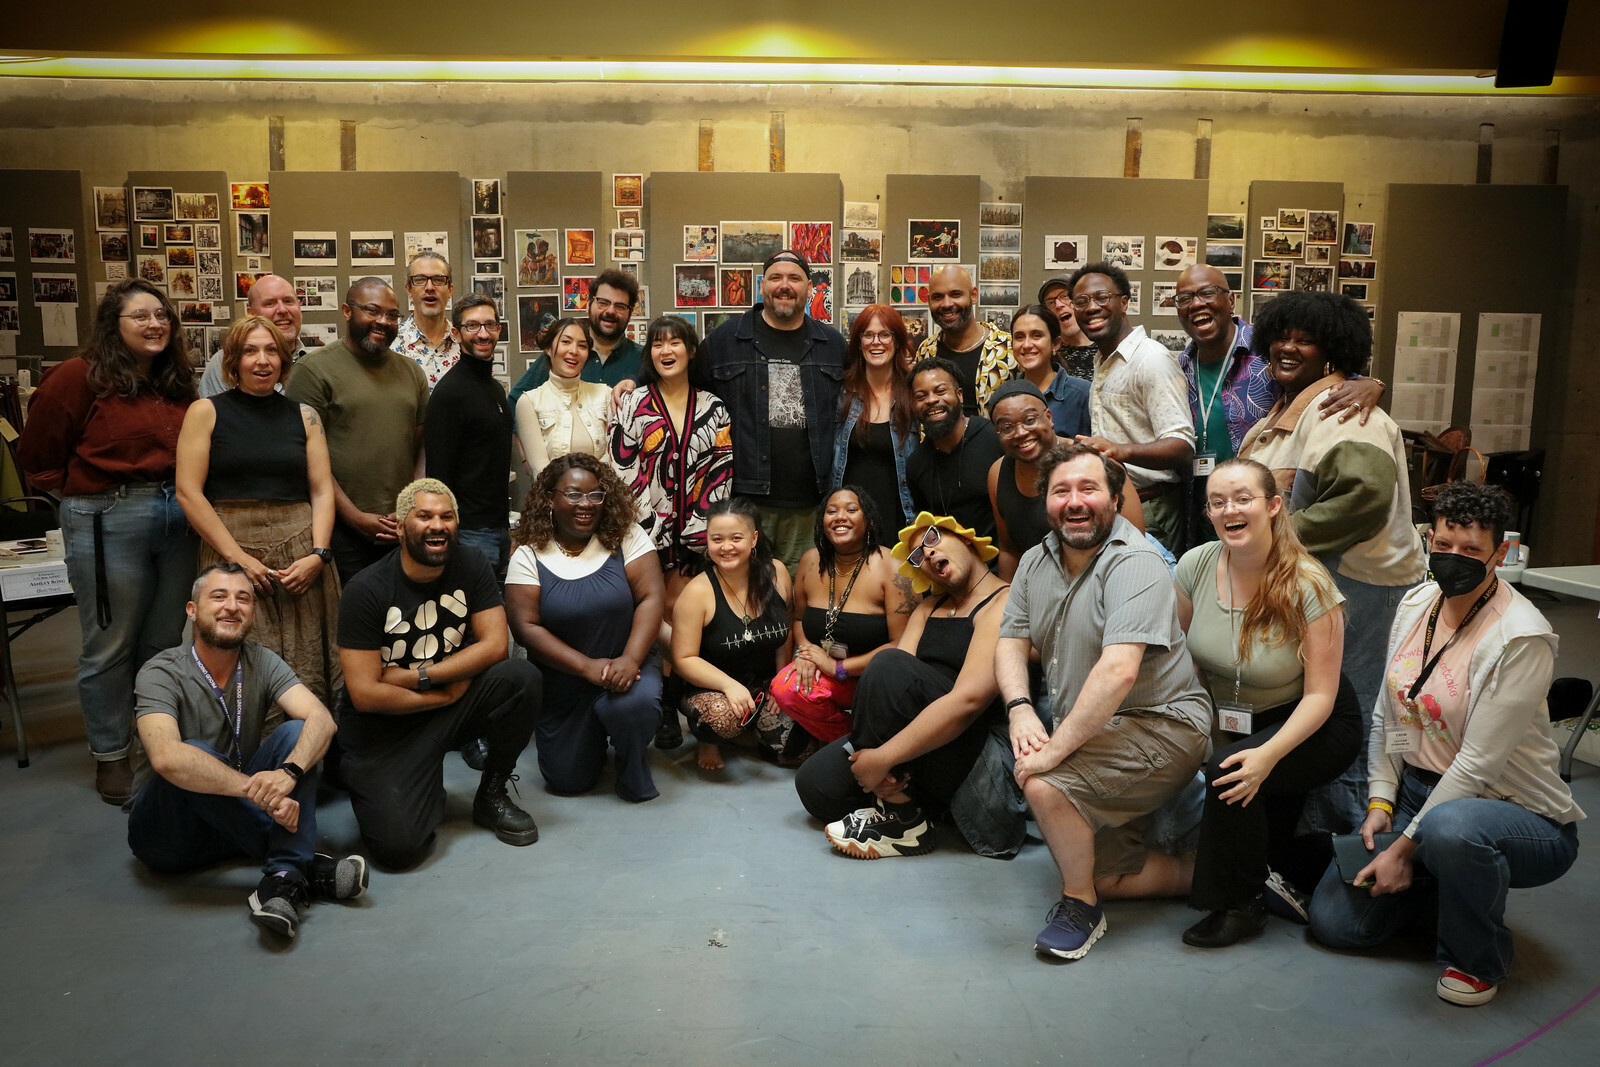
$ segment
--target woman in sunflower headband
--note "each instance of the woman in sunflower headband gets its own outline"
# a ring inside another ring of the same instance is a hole
[[[999,553],[989,540],[950,517],[922,512],[901,534],[891,553],[917,593],[927,594],[913,612],[896,647],[877,653],[861,676],[855,696],[851,734],[826,746],[800,768],[795,784],[805,808],[824,823],[831,846],[851,858],[868,859],[923,854],[935,847],[929,816],[941,813],[971,770],[984,744],[989,716],[999,714],[993,658],[1008,587],[986,567]]]

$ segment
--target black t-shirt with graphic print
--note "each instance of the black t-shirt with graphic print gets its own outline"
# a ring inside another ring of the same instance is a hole
[[[406,578],[401,563],[402,546],[359,573],[343,591],[339,606],[338,643],[342,648],[380,651],[383,666],[397,665],[408,670],[440,660],[475,641],[469,620],[473,614],[502,605],[503,601],[490,564],[479,550],[459,543],[453,546],[441,577],[423,585]]]
[[[770,427],[771,491],[759,501],[764,506],[791,508],[813,507],[821,501],[808,433],[800,364],[805,351],[805,329],[777,330],[757,314],[753,331],[767,363],[768,389],[768,418]]]

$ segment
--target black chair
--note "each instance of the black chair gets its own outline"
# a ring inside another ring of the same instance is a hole
[[[25,726],[21,711],[11,652],[11,642],[34,626],[76,603],[71,593],[26,598],[13,608],[0,585],[0,669],[4,675],[0,678],[15,726],[17,738],[17,762],[19,767],[27,767],[29,763]],[[43,496],[23,496],[0,501],[0,542],[44,537],[47,531],[58,529],[60,525],[55,502]],[[25,504],[28,510],[16,510],[14,504]],[[22,616],[13,622],[13,613]]]

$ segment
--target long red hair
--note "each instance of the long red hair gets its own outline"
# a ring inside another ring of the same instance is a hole
[[[895,432],[903,436],[910,432],[913,423],[911,391],[905,376],[899,372],[900,357],[911,350],[911,339],[903,318],[896,309],[888,305],[874,303],[861,310],[852,323],[846,352],[840,414],[841,420],[846,416],[852,399],[859,399],[863,407],[863,417],[859,419],[854,430],[855,441],[864,445],[867,439],[868,415],[871,411],[872,395],[866,376],[866,365],[862,345],[863,335],[874,320],[894,336],[894,351],[890,362],[891,392],[891,425]]]

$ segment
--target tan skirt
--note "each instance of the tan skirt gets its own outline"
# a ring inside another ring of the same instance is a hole
[[[335,567],[327,564],[305,594],[294,595],[278,587],[270,597],[258,599],[251,639],[279,655],[314,695],[332,710],[334,697],[344,682],[336,642],[337,612],[341,589]],[[307,502],[218,501],[213,505],[221,521],[243,550],[271,569],[282,569],[309,554],[314,546],[311,505]],[[208,545],[201,544],[200,570],[222,558]],[[282,719],[276,708],[270,715],[269,729]]]

